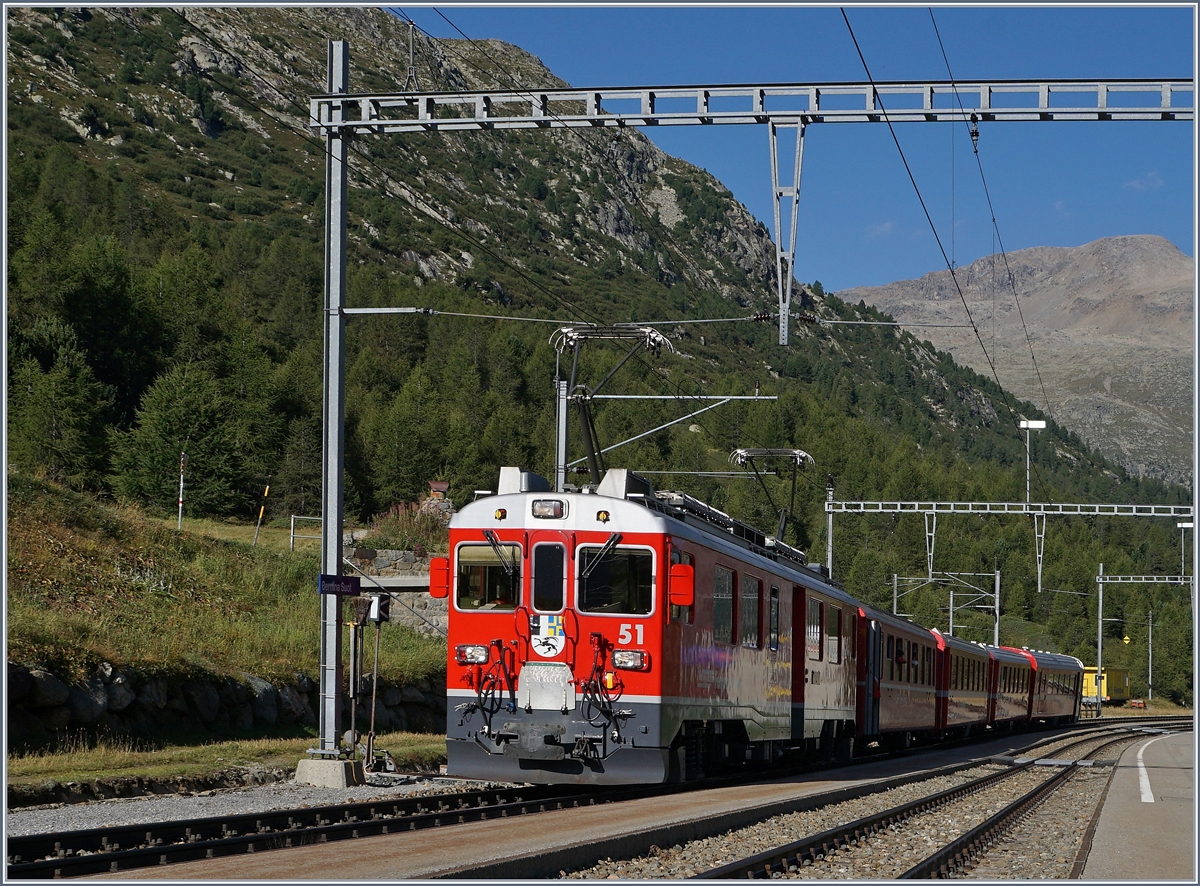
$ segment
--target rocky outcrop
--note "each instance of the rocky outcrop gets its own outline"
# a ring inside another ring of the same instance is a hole
[[[142,676],[134,670],[104,663],[87,679],[69,685],[48,670],[7,663],[7,736],[9,749],[45,746],[68,733],[83,731],[138,737],[170,733],[194,734],[199,741],[227,735],[252,736],[288,724],[316,726],[319,695],[316,680],[301,672],[290,681],[272,682],[254,675],[190,677]],[[446,699],[440,680],[420,680],[416,685],[399,687],[381,683],[377,691],[376,731],[417,731],[441,734],[445,728]],[[360,731],[370,726],[370,682],[365,687],[357,716]],[[349,727],[350,705],[345,704],[345,728]]]

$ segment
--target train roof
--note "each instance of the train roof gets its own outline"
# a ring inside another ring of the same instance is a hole
[[[805,553],[685,493],[654,489],[649,481],[625,469],[609,469],[598,486],[557,493],[552,491],[548,480],[515,467],[503,467],[497,494],[479,498],[463,507],[450,520],[451,529],[474,527],[497,529],[508,528],[608,531],[615,526],[626,532],[664,533],[691,539],[744,557],[748,554],[769,562],[776,571],[784,570],[796,577],[823,584],[828,592],[856,604],[837,583],[828,578],[823,566],[809,565]],[[567,505],[564,516],[550,525],[549,521],[531,516],[532,500],[559,499]],[[600,521],[599,512],[607,512],[607,520]],[[503,519],[495,515],[504,510]]]
[[[1048,668],[1075,671],[1082,671],[1084,667],[1080,660],[1072,656],[1038,650],[1031,650],[1026,647],[1019,649],[1012,647],[1000,647],[1008,651],[1025,657],[1034,664],[1035,669]]]
[[[986,658],[990,656],[990,650],[986,645],[966,640],[943,633],[935,627],[929,629],[938,639],[939,648],[948,647],[966,653]]]

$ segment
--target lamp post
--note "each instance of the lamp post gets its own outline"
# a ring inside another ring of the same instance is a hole
[[[1040,430],[1046,428],[1046,421],[1042,420],[1019,420],[1019,428],[1026,430],[1026,441],[1027,445],[1026,460],[1026,504],[1030,503],[1031,499],[1030,492],[1030,453],[1031,445],[1030,432],[1035,429]]]

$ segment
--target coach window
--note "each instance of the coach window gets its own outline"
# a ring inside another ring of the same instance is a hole
[[[819,600],[808,598],[806,635],[807,643],[807,659],[815,661],[822,661],[822,643],[824,604]]]
[[[713,609],[713,625],[714,641],[729,644],[734,644],[734,612],[733,601],[734,575],[733,571],[717,565],[714,570]]]
[[[888,663],[888,680],[894,679],[894,637],[889,634],[886,640],[886,659]]]
[[[669,604],[669,621],[690,624],[694,623],[694,606],[681,606],[674,604]],[[681,551],[677,548],[671,547],[671,564],[681,564],[694,565],[694,559],[692,555]]]
[[[542,612],[558,612],[563,609],[565,598],[566,575],[565,566],[565,547],[560,544],[538,544],[533,547],[532,568],[533,604],[535,610]]]
[[[516,608],[521,582],[521,550],[518,545],[498,544],[494,547],[490,545],[463,545],[457,551],[457,566],[456,603],[459,609],[470,610],[510,611]]]
[[[828,609],[826,620],[826,659],[833,664],[840,664],[842,653],[841,645],[842,611],[840,607],[831,606]]]
[[[758,649],[761,645],[761,600],[762,580],[743,574],[740,577],[740,597],[739,616],[741,643],[742,647]]]
[[[617,547],[606,550],[600,547],[580,547],[578,556],[579,574],[577,589],[579,610],[585,612],[636,615],[645,615],[651,613],[653,597],[653,555],[649,550]]]
[[[769,650],[773,652],[778,650],[779,646],[779,589],[773,585],[770,589],[769,608],[769,621],[768,644]]]

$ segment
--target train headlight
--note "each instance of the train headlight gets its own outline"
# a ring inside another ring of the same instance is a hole
[[[487,664],[489,657],[489,647],[482,645],[458,645],[455,649],[455,656],[457,663],[464,665],[471,664]]]
[[[565,505],[563,501],[559,500],[534,500],[532,503],[532,516],[536,518],[549,518],[553,519],[562,518],[565,513]]]
[[[622,649],[613,651],[612,658],[613,667],[619,669],[641,671],[649,669],[650,658],[647,652],[640,650],[628,650]]]

